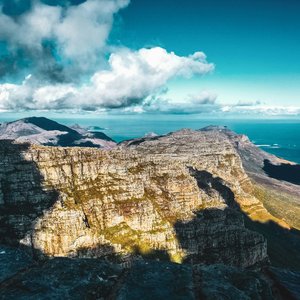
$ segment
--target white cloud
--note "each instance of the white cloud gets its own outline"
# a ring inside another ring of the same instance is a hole
[[[117,108],[119,112],[131,113],[156,112],[175,114],[193,114],[198,113],[218,115],[220,116],[224,114],[232,115],[265,116],[300,116],[300,106],[276,106],[261,104],[257,102],[229,105],[224,105],[216,99],[216,94],[206,91],[193,95],[188,95],[184,100],[180,102],[169,99],[162,86],[163,82],[156,81],[156,75],[152,78],[149,74],[145,74],[141,71],[135,73],[131,81],[127,77],[115,76],[120,73],[113,68],[109,71],[105,71],[105,76],[101,78],[101,84],[97,86],[98,81],[91,80],[90,84],[79,88],[69,84],[42,85],[33,77],[29,76],[24,80],[22,84],[18,85],[8,83],[0,85],[0,111],[16,110],[74,110],[78,111],[89,110],[95,110],[102,111],[106,109]],[[114,89],[114,85],[110,82],[117,82],[118,79],[121,80]],[[144,97],[138,98],[131,98],[137,94]],[[165,77],[160,71],[159,76]],[[169,72],[167,78],[172,78]],[[175,76],[176,72],[172,74]]]
[[[77,63],[77,67],[81,67],[86,70],[94,65],[99,59],[100,55],[104,50],[108,36],[111,30],[114,14],[129,4],[129,0],[89,0],[79,5],[65,7],[57,6],[50,6],[35,0],[32,9],[17,18],[13,18],[0,12],[0,38],[8,43],[12,50],[22,48],[35,53],[42,51],[44,41],[48,40],[52,41],[56,44],[58,53],[61,61],[66,60],[71,60]]]
[[[222,112],[227,112],[231,111],[231,107],[229,106],[223,106],[221,109]]]
[[[135,51],[122,47],[107,47],[107,40],[112,27],[114,14],[129,4],[129,0],[88,0],[78,5],[60,6],[50,6],[43,3],[39,0],[34,0],[30,10],[15,18],[0,13],[0,38],[6,41],[12,51],[22,49],[28,54],[29,58],[36,67],[29,68],[33,75],[27,78],[20,84],[11,84],[5,83],[0,86],[0,109],[22,110],[27,109],[72,109],[95,110],[127,107],[141,105],[148,96],[155,95],[166,88],[169,80],[176,77],[183,77],[188,78],[196,74],[206,74],[214,69],[213,64],[207,63],[205,53],[197,52],[188,56],[179,56],[160,47],[144,48]],[[193,101],[204,101],[213,102],[213,98],[208,99],[206,95],[197,95]],[[100,63],[109,50],[113,51],[104,65]],[[85,79],[85,84],[79,84],[77,78],[82,74]],[[39,74],[44,72],[50,75],[44,80]],[[45,40],[50,43],[49,48],[45,50]],[[66,77],[69,83],[64,83]]]
[[[300,115],[300,107],[294,106],[282,106],[259,104],[254,104],[255,102],[254,103],[247,105],[231,105],[223,106],[221,110],[224,112],[234,114],[242,115],[263,116],[296,116]]]
[[[142,101],[148,96],[155,93],[165,86],[168,81],[175,77],[189,77],[195,74],[204,74],[213,70],[213,65],[206,62],[205,54],[198,52],[186,57],[178,56],[172,52],[167,52],[165,49],[158,47],[147,49],[144,48],[137,51],[132,51],[128,49],[123,49],[111,55],[109,61],[110,70],[96,72],[91,80],[92,85],[84,91],[93,104],[108,107],[117,107],[128,106]]]
[[[44,5],[36,2],[33,8],[30,12],[23,15],[17,20],[2,13],[0,15],[0,34],[1,38],[6,40],[9,44],[11,46],[17,47],[22,45],[31,48],[40,48],[43,38],[50,38],[53,33],[54,26],[59,23],[60,16],[61,12],[61,8]]]
[[[163,93],[155,95],[152,95],[146,98],[141,107],[144,112],[162,112],[172,114],[183,114],[216,113],[221,111],[221,105],[217,101],[217,96],[215,93],[208,91],[202,91],[194,95],[188,95],[180,101],[169,98],[167,94]]]
[[[202,105],[211,104],[211,105],[215,104],[217,98],[217,94],[213,92],[209,91],[201,91],[200,93],[196,94],[189,94],[188,97],[188,101],[192,103]]]
[[[0,109],[7,110],[27,110],[34,109],[32,110],[41,109],[54,109],[65,108],[65,106],[72,106],[64,104],[65,100],[67,102],[70,97],[76,95],[77,91],[75,88],[70,85],[50,85],[40,86],[38,81],[31,77],[32,76],[28,76],[20,85],[14,84],[4,84],[0,85]]]
[[[161,112],[171,114],[211,114],[220,112],[221,107],[220,104],[215,103],[213,104],[206,104],[186,102],[173,102],[172,99],[157,99],[159,100],[155,103],[151,103],[151,105],[146,106],[142,107],[145,112]]]
[[[7,42],[12,52],[20,49],[24,50],[35,67],[28,68],[34,74],[29,76],[20,84],[13,84],[5,83],[0,86],[0,109],[21,110],[69,109],[94,110],[133,107],[133,111],[140,112],[144,111],[144,101],[166,90],[168,81],[176,77],[183,77],[188,78],[194,75],[208,73],[214,69],[214,65],[207,62],[204,52],[196,52],[188,56],[179,56],[160,47],[144,48],[135,51],[122,47],[107,47],[107,41],[113,22],[114,14],[129,4],[129,0],[88,0],[78,5],[56,6],[47,5],[38,0],[34,0],[30,10],[15,18],[0,12],[0,38]],[[214,105],[215,96],[204,92],[185,100],[193,104],[187,104],[190,108],[204,104]],[[103,66],[100,62],[108,50],[112,51],[108,60]],[[85,84],[79,84],[77,78],[82,74],[85,78]],[[178,105],[173,109],[177,110],[187,105],[183,103]],[[45,41],[50,42],[49,49],[45,49]],[[38,74],[47,73],[45,80]],[[168,101],[167,105],[171,111],[171,105]]]
[[[205,54],[198,52],[186,57],[179,56],[172,52],[168,52],[164,49],[156,47],[148,49],[143,48],[137,51],[133,51],[123,48],[112,54],[109,59],[109,69],[97,72],[92,76],[89,83],[80,87],[76,87],[69,84],[41,85],[35,78],[29,77],[20,85],[0,85],[0,108],[5,109],[46,109],[71,108],[86,109],[115,108],[126,107],[142,103],[148,97],[155,94],[164,88],[169,80],[175,77],[189,77],[195,74],[204,74],[213,70],[214,66],[206,62]],[[203,102],[207,95],[201,95]],[[207,101],[211,102],[212,98]]]
[[[129,4],[129,0],[90,0],[78,6],[73,6],[69,8],[63,20],[55,27],[55,34],[57,39],[63,50],[64,55],[69,58],[75,59],[82,64],[85,60],[92,64],[97,60],[97,56],[105,46],[109,33],[110,33],[113,21],[113,15],[122,8]]]
[[[261,101],[257,100],[258,101],[240,101],[234,106],[241,107],[257,106],[261,104],[262,104]]]
[[[264,105],[257,105],[259,106],[254,106],[248,109],[246,109],[243,111],[242,112],[246,113],[248,112],[256,114],[269,115],[275,115],[273,116],[282,115],[300,115],[300,107],[292,106],[282,106]]]

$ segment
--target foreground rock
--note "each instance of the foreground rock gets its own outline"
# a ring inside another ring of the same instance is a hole
[[[181,265],[168,262],[161,262],[150,260],[135,260],[129,269],[100,259],[58,258],[37,262],[29,262],[25,269],[17,266],[12,270],[12,256],[18,259],[23,259],[27,254],[18,248],[17,256],[14,248],[0,246],[1,251],[5,250],[5,254],[0,255],[0,270],[6,270],[10,267],[11,272],[0,279],[0,299],[110,299],[127,300],[152,299],[161,300],[172,299],[176,300],[209,299],[280,299],[280,292],[285,290],[279,284],[275,294],[271,287],[276,283],[265,278],[256,272],[221,265],[199,266]]]
[[[11,259],[14,254],[14,258],[21,259],[25,254],[18,250],[18,255],[16,255],[15,250],[5,247],[5,254],[0,254],[0,266],[3,271],[10,269],[10,273],[5,273],[7,277],[0,280],[0,299],[106,299],[110,295],[122,273],[122,267],[97,259],[78,259],[56,258],[27,265],[25,269],[18,267]],[[5,262],[5,256],[8,258]]]

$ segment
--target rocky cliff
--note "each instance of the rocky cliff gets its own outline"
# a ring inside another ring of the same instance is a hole
[[[164,281],[169,293],[177,295],[172,282],[178,280],[186,296],[178,299],[192,299],[197,294],[208,297],[217,294],[230,296],[271,299],[275,293],[270,290],[274,282],[263,275],[233,268],[265,267],[268,258],[293,253],[296,260],[299,236],[290,237],[291,223],[273,215],[265,208],[269,203],[256,190],[263,180],[274,180],[261,171],[266,154],[255,151],[248,139],[223,129],[213,127],[198,131],[183,130],[163,136],[153,136],[124,142],[112,149],[46,147],[8,141],[0,141],[0,243],[13,246],[21,246],[38,259],[42,257],[67,257],[63,259],[55,259],[41,266],[29,261],[26,255],[13,265],[9,263],[9,255],[19,257],[6,246],[0,254],[0,262],[12,277],[6,274],[0,284],[0,295],[14,295],[14,289],[29,275],[26,286],[47,284],[36,277],[37,271],[50,275],[48,288],[62,284],[52,280],[51,273],[63,278],[59,265],[81,275],[84,281],[94,276],[79,270],[91,268],[112,273],[111,278],[101,277],[101,292],[116,296],[108,299],[135,299],[133,294],[127,294],[128,288],[134,284],[139,276],[149,276],[151,283],[160,287]],[[195,267],[180,266],[168,263],[148,266],[146,262],[132,263],[141,257],[184,263]],[[104,258],[121,264],[108,266],[103,262],[96,268],[97,261],[84,258]],[[212,275],[215,271],[224,279],[216,282]],[[49,290],[49,294],[66,292],[63,285],[59,291]],[[162,293],[162,288],[148,288],[154,293]],[[68,287],[70,293],[74,296],[74,286],[70,283]],[[249,282],[248,288],[242,289],[243,280]],[[173,272],[187,274],[177,278]],[[278,185],[293,187],[277,180]],[[123,270],[132,265],[132,273]],[[89,284],[98,284],[96,276]],[[162,282],[160,273],[167,276]],[[269,230],[268,223],[276,225]],[[267,239],[270,246],[267,253]]]
[[[265,217],[273,218],[264,208],[261,202],[251,194],[251,183],[242,166],[241,160],[231,142],[217,131],[197,131],[183,130],[165,136],[127,142],[109,151],[95,149],[43,147],[5,142],[1,143],[0,195],[1,211],[1,241],[24,244],[49,256],[74,256],[97,257],[113,253],[125,255],[134,253],[149,254],[155,251],[164,251],[174,261],[180,262],[186,260],[202,263],[223,263],[239,266],[250,266],[267,259],[266,242],[263,236],[245,228],[241,210],[247,212],[251,218],[263,213]]]

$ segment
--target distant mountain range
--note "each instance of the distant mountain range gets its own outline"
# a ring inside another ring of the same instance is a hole
[[[44,117],[31,117],[0,124],[0,140],[14,140],[17,142],[28,142],[34,144],[50,146],[57,146],[72,147],[76,146],[85,147],[110,148],[114,147],[117,144],[112,139],[102,132],[90,130],[84,128],[77,125],[69,127]]]

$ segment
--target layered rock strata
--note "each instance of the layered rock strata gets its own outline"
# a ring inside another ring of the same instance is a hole
[[[49,256],[96,257],[117,253],[124,256],[134,254],[149,255],[163,253],[175,262],[190,261],[197,263],[223,263],[236,266],[247,267],[267,260],[266,241],[263,236],[245,228],[242,213],[243,209],[251,216],[258,206],[267,218],[273,218],[265,209],[261,202],[251,194],[252,185],[242,166],[241,159],[229,138],[219,130],[203,131],[182,130],[165,136],[142,139],[126,142],[111,150],[103,150],[88,148],[61,148],[16,144],[6,141],[0,141],[0,242],[26,245],[35,253]]]

